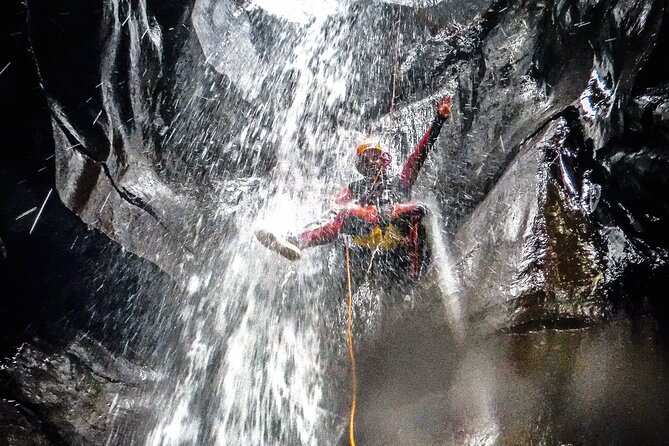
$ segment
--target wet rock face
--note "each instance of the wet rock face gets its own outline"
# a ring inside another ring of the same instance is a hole
[[[421,181],[429,189],[436,189],[452,236],[469,319],[489,329],[522,330],[540,327],[572,327],[605,319],[623,310],[642,312],[666,284],[657,278],[667,271],[666,219],[667,201],[655,193],[666,184],[664,117],[665,84],[642,71],[656,64],[656,52],[664,48],[662,27],[666,13],[662,2],[532,2],[521,4],[497,1],[480,18],[463,29],[442,31],[428,38],[404,59],[401,100],[409,101],[430,93],[431,100],[416,101],[382,120],[379,127],[390,135],[400,135],[403,147],[415,144],[420,124],[429,120],[432,105],[443,92],[455,92],[458,99],[455,114],[438,143],[437,156]],[[649,285],[635,295],[633,288],[642,276]],[[420,80],[438,80],[444,90],[434,94],[432,84]]]
[[[599,286],[604,276],[604,264],[600,238],[595,225],[584,211],[572,178],[564,165],[570,149],[574,149],[575,133],[566,119],[559,118],[551,122],[534,137],[525,143],[504,175],[457,233],[454,241],[463,274],[463,285],[472,324],[491,323],[495,329],[504,328],[515,330],[535,329],[540,327],[571,328],[611,314],[609,302],[602,298]]]
[[[447,326],[438,327],[407,321],[397,327],[386,347],[387,354],[381,350],[362,358],[360,366],[363,373],[358,400],[358,442],[368,444],[443,444],[466,445],[585,444],[589,445],[662,444],[667,434],[667,411],[659,409],[666,406],[666,379],[667,363],[658,352],[651,320],[636,324],[620,321],[579,330],[544,330],[515,334],[500,334],[458,345]]]
[[[635,386],[639,360],[654,373],[637,377],[659,390],[667,366],[655,343],[666,339],[667,307],[662,297],[668,285],[667,199],[660,191],[666,189],[666,73],[657,67],[657,54],[666,48],[666,4],[652,1],[584,2],[557,1],[529,3],[495,2],[504,12],[457,32],[430,37],[405,66],[409,79],[443,79],[444,91],[456,91],[459,101],[456,113],[439,144],[444,157],[433,160],[423,184],[441,191],[442,211],[453,240],[452,253],[462,288],[445,299],[459,301],[469,329],[464,347],[440,326],[417,340],[410,331],[388,334],[389,344],[398,347],[391,353],[379,348],[361,359],[366,386],[360,422],[367,442],[382,444],[398,437],[402,443],[497,444],[561,443],[622,444],[638,437],[651,444],[661,443],[664,422],[654,417],[656,404],[665,413],[665,403]],[[379,123],[390,134],[401,134],[406,146],[416,141],[415,125],[429,119],[431,102],[415,102]],[[490,335],[480,345],[506,344],[508,357],[496,357],[500,350],[494,348],[468,360],[478,332]],[[609,326],[604,322],[612,318],[633,318],[649,311],[654,317],[647,325]],[[431,384],[417,388],[413,377],[425,375],[444,383],[441,396]],[[381,402],[387,397],[412,402],[386,411]],[[408,101],[430,90],[428,82],[418,82],[423,90],[404,92]],[[445,291],[436,280],[425,292],[431,295]],[[419,358],[437,357],[432,366],[421,367]],[[398,371],[393,359],[401,358],[409,372]],[[439,361],[443,354],[455,362],[447,367]],[[660,75],[648,75],[647,67],[654,67]],[[442,67],[435,62],[448,58],[450,63]],[[458,41],[469,32],[465,46]],[[411,350],[422,352],[407,360]],[[654,340],[645,346],[640,338]],[[431,95],[432,103],[443,93]]]
[[[88,445],[106,444],[109,439],[113,439],[112,420],[123,429],[142,431],[138,421],[149,414],[139,401],[143,390],[154,378],[150,372],[113,355],[98,343],[86,338],[80,338],[63,348],[41,343],[24,344],[13,358],[4,361],[0,368],[0,435],[13,445],[32,444],[49,445],[53,444]]]

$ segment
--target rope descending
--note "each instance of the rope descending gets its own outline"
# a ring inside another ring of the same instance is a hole
[[[346,269],[348,293],[348,318],[347,325],[348,345],[349,355],[351,363],[352,387],[352,397],[349,424],[349,434],[350,446],[355,446],[354,424],[357,401],[357,377],[355,356],[353,347],[352,326],[352,305],[353,301],[352,296],[352,291],[349,254],[349,245],[347,241],[345,247]]]

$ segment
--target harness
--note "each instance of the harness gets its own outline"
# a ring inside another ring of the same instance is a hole
[[[410,237],[402,235],[400,231],[395,226],[391,224],[383,230],[377,225],[367,235],[360,235],[353,237],[352,242],[355,245],[364,248],[385,251],[390,251],[400,247],[410,241]]]

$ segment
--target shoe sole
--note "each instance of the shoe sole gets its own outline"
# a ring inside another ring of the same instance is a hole
[[[269,231],[260,229],[255,232],[256,237],[262,245],[271,250],[292,261],[300,260],[301,256],[300,250],[294,245],[288,242],[280,241],[276,235]]]

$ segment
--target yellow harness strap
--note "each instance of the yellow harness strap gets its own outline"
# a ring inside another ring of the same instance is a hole
[[[385,251],[389,251],[398,247],[407,241],[407,237],[401,234],[399,230],[394,225],[389,225],[384,232],[378,225],[369,234],[362,236],[357,236],[352,239],[352,243],[363,248],[373,249],[377,249]]]

